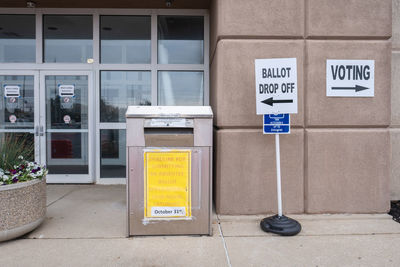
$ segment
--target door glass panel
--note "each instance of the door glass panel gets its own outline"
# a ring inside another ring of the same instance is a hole
[[[80,63],[90,63],[93,58],[93,27],[92,16],[88,15],[44,15],[43,17],[44,61],[50,63],[55,62]]]
[[[125,115],[128,105],[151,105],[151,75],[150,71],[101,71],[100,121],[103,122],[125,122]]]
[[[34,129],[34,76],[12,75],[2,75],[0,78],[0,129]]]
[[[100,130],[101,148],[101,155],[100,178],[121,178],[126,177],[126,130],[109,129]]]
[[[139,64],[149,64],[151,56],[151,21],[150,16],[101,16],[100,20],[101,28],[101,63]]]
[[[88,78],[85,74],[84,76],[46,76],[45,80],[46,88],[46,125],[47,129],[88,129]]]
[[[173,105],[182,106],[199,106],[203,105],[203,72],[183,71],[159,71],[158,74],[158,104],[160,105],[175,106]]]
[[[35,62],[36,45],[35,34],[35,15],[0,15],[0,62],[5,63]]]
[[[204,18],[200,16],[158,16],[158,63],[163,64],[203,64],[204,50]]]
[[[56,133],[47,133],[47,166],[49,170],[49,174],[88,174],[88,133],[74,133],[68,132],[60,133]]]
[[[15,160],[20,156],[29,161],[34,161],[34,135],[30,133],[18,132],[0,132],[0,168],[5,167],[11,167],[15,164]]]
[[[46,133],[47,146],[46,157],[49,174],[88,174],[88,91],[88,76],[84,75],[77,76],[67,75],[61,75],[57,76],[45,76],[46,105]]]

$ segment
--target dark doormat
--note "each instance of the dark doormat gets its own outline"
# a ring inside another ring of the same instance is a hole
[[[399,223],[400,223],[400,200],[396,201],[392,201],[391,204],[391,209],[389,213],[388,214],[393,216],[393,220]]]

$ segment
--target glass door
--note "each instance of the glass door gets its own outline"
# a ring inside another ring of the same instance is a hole
[[[6,157],[5,153],[15,153],[24,157],[28,160],[40,161],[38,139],[38,123],[39,113],[37,96],[39,95],[38,88],[38,72],[32,71],[2,71],[0,74],[0,144],[4,145],[4,149],[0,155],[0,161],[6,161]]]
[[[41,161],[49,168],[48,182],[53,183],[93,183],[93,173],[92,133],[94,119],[91,111],[93,98],[92,81],[92,72],[51,71],[40,72],[41,105],[40,106],[40,125]]]

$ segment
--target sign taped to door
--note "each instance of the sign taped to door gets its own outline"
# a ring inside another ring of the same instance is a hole
[[[13,98],[20,97],[20,86],[16,85],[4,85],[4,97],[7,98]]]
[[[144,152],[144,219],[169,218],[191,218],[191,150],[185,149],[180,150],[162,149],[146,149]]]
[[[75,96],[74,91],[75,93],[75,86],[73,85],[64,85],[60,84],[58,85],[59,91],[59,96],[62,97],[73,97]]]

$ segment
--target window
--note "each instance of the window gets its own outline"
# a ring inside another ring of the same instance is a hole
[[[44,57],[44,62],[55,63],[90,63],[93,58],[93,27],[92,16],[86,15],[43,15]]]
[[[203,72],[183,71],[158,71],[158,105],[194,106],[203,105]]]
[[[29,75],[0,75],[0,129],[32,129],[34,126],[34,77]],[[18,89],[18,97],[7,97],[6,94],[7,87],[13,87]],[[14,116],[15,121],[11,120]]]
[[[19,75],[15,81],[6,75],[11,69],[15,69],[15,63],[20,63],[22,68],[37,71],[61,70],[60,75],[54,74],[52,79],[46,78],[44,82],[46,89],[45,99],[37,101],[42,105],[46,105],[46,110],[51,116],[46,127],[53,131],[47,135],[47,148],[51,150],[52,158],[57,159],[51,167],[52,173],[58,173],[58,164],[63,158],[78,159],[87,153],[78,147],[93,147],[96,155],[96,176],[102,178],[124,178],[126,170],[125,162],[126,128],[125,114],[128,105],[208,105],[209,86],[208,19],[207,10],[186,10],[156,9],[152,10],[106,9],[45,9],[17,9],[18,14],[4,14],[10,10],[0,9],[0,70],[5,71],[3,77],[9,85],[17,85],[25,95],[26,102],[15,108],[22,120],[14,124],[9,123],[9,114],[0,114],[0,121],[6,122],[3,127],[34,127],[34,118],[23,114],[34,106],[33,96],[35,80]],[[68,104],[61,103],[57,93],[58,84],[72,85],[76,86],[76,96],[73,101],[85,103],[74,105],[72,111],[67,114],[72,117],[69,126],[79,131],[66,130],[62,115],[52,111]],[[74,81],[67,81],[61,71],[93,71],[93,81],[79,79],[79,73]],[[75,169],[71,168],[70,173],[89,173],[90,165],[86,159]],[[82,85],[93,83],[93,88],[81,91]],[[94,113],[95,122],[90,121],[88,115]],[[95,124],[96,128],[94,134],[88,129]],[[0,101],[0,105],[7,105],[5,101]],[[9,104],[10,110],[16,104]],[[20,14],[25,11],[31,14]]]
[[[101,156],[100,163],[100,178],[112,178],[125,177],[126,175],[126,130],[111,130],[105,129],[100,131],[100,136]]]
[[[203,17],[191,16],[158,16],[158,63],[163,64],[203,64],[204,60],[204,21]]]
[[[100,110],[100,122],[125,122],[125,116],[126,110],[129,105],[151,105],[151,75],[150,71],[101,71]]]
[[[35,62],[36,58],[35,55],[36,51],[35,28],[35,15],[0,15],[0,63],[12,63]]]
[[[151,59],[151,16],[101,16],[100,23],[101,31],[100,29],[101,37],[101,63],[139,64],[149,64]]]

